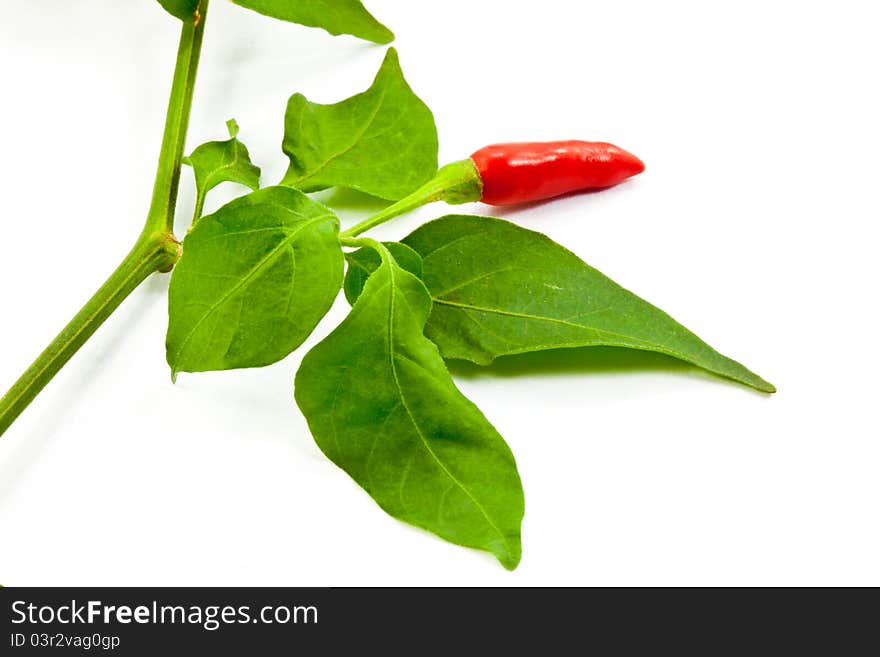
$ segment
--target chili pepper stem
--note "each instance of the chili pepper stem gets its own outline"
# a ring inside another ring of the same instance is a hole
[[[354,226],[339,234],[342,239],[355,237],[381,224],[424,205],[442,200],[451,204],[458,204],[479,201],[482,194],[482,180],[471,158],[448,164],[441,168],[433,178],[415,191]]]
[[[107,280],[0,400],[0,437],[47,384],[128,296],[153,273],[171,271],[179,256],[179,244],[173,234],[174,212],[180,175],[180,170],[205,24],[208,0],[202,0],[199,7],[200,17],[196,24],[183,23],[151,204],[144,227],[135,245]]]

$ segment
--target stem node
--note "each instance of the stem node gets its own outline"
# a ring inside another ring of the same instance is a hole
[[[183,24],[151,207],[143,230],[133,248],[107,280],[0,400],[0,436],[46,385],[134,289],[154,272],[170,272],[181,256],[181,245],[173,233],[174,212],[182,158],[204,29],[208,0],[202,0],[199,6],[200,14],[196,24]]]

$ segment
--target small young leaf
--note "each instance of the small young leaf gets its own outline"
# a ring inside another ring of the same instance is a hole
[[[200,0],[158,0],[159,4],[172,15],[185,22],[192,23],[197,19],[197,12]]]
[[[321,105],[312,103],[299,93],[291,97],[286,110],[283,149],[290,159],[290,167],[282,183],[309,192],[336,186],[348,187],[389,200],[398,200],[428,181],[438,169],[438,139],[432,112],[413,92],[403,76],[396,51],[392,48],[388,52],[372,86],[364,92],[334,105]]]
[[[522,489],[514,458],[505,442],[479,410],[457,390],[435,346],[423,336],[423,328],[432,304],[423,283],[396,264],[390,254],[382,248],[382,264],[368,280],[349,316],[335,331],[305,356],[295,381],[295,397],[321,450],[370,494],[390,515],[433,532],[451,542],[492,552],[506,568],[515,568],[521,556],[520,528],[524,507]]]
[[[345,255],[348,265],[345,277],[344,290],[346,298],[350,304],[354,305],[370,275],[381,265],[382,260],[378,252],[374,248],[365,247]],[[399,242],[386,242],[382,245],[389,251],[398,265],[418,278],[422,277],[422,263],[420,255],[409,247]]]
[[[237,199],[199,221],[183,242],[183,254],[173,272],[169,294],[169,326],[166,344],[168,361],[173,373],[265,366],[286,357],[306,339],[332,304],[341,287],[344,260],[338,239],[338,219],[327,209],[296,190],[272,186]]]
[[[360,0],[233,0],[234,3],[270,17],[306,26],[321,28],[333,35],[347,34],[380,44],[386,44],[394,40],[394,34],[367,11]]]
[[[234,182],[249,187],[253,192],[259,189],[261,171],[259,167],[252,164],[247,148],[237,137],[239,127],[233,118],[226,123],[231,137],[228,141],[207,142],[196,148],[193,153],[184,159],[184,163],[193,167],[197,191],[195,219],[200,218],[206,195],[212,189],[223,182]]]
[[[459,358],[486,365],[499,356],[566,347],[615,346],[663,353],[765,392],[775,392],[775,387],[740,364],[717,352],[665,313],[626,290],[547,237],[499,219],[469,216],[448,216],[425,224],[403,240],[423,257],[423,279],[432,296],[435,305],[425,332],[439,347],[445,358]]]

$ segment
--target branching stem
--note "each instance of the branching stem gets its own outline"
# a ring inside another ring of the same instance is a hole
[[[151,206],[142,232],[133,248],[107,280],[0,400],[0,436],[130,293],[153,273],[171,271],[179,256],[179,245],[173,234],[174,213],[185,141],[204,30],[208,0],[202,0],[199,9],[199,19],[195,24],[183,23]]]

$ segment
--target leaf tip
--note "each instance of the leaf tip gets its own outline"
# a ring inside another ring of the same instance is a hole
[[[374,81],[374,85],[381,79],[387,76],[392,76],[396,74],[403,76],[403,73],[398,52],[394,46],[387,49],[381,65],[377,73]]]
[[[396,37],[393,31],[386,27],[387,26],[382,25],[381,35],[376,38],[376,43],[381,45],[385,45],[393,42]]]
[[[511,544],[505,544],[504,548],[493,553],[504,568],[509,571],[515,570],[518,566],[521,560],[522,555],[521,540],[517,537],[515,541]]]
[[[399,65],[399,56],[398,52],[394,46],[388,48],[384,60],[385,64],[393,63]]]
[[[756,390],[763,393],[772,394],[777,392],[776,386],[758,375],[748,370],[748,377],[741,379],[740,382],[743,383]]]

